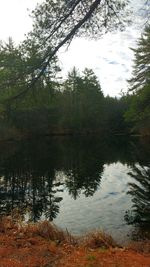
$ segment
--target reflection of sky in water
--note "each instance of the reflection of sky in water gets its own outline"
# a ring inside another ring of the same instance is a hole
[[[73,200],[68,194],[66,189],[64,193],[62,202],[60,204],[60,213],[54,221],[59,226],[67,228],[70,231],[75,234],[83,233],[88,230],[88,231],[96,228],[102,229],[111,233],[114,238],[122,241],[127,238],[127,234],[132,227],[125,224],[124,217],[125,213],[131,206],[131,199],[129,195],[127,195],[128,187],[128,182],[131,182],[131,177],[127,173],[129,172],[129,168],[127,166],[120,163],[116,163],[108,165],[104,165],[104,171],[99,189],[95,193],[93,197],[86,198],[82,193],[77,200]]]
[[[143,163],[150,170],[149,164],[150,152],[148,143],[139,143],[134,139],[126,140],[126,138],[106,140],[85,138],[58,139],[33,140],[27,143],[23,142],[1,146],[0,167],[1,171],[0,190],[0,213],[5,214],[11,212],[13,208],[19,207],[22,214],[27,212],[26,207],[29,207],[29,212],[27,217],[34,221],[42,220],[46,218],[52,220],[58,225],[67,229],[76,234],[81,233],[97,228],[103,229],[109,233],[117,240],[122,241],[131,240],[133,231],[142,229],[142,224],[137,226],[137,219],[143,211],[143,202],[147,211],[141,217],[146,219],[149,224],[149,206],[150,201],[148,184],[150,175],[143,172]],[[137,173],[140,168],[142,172],[138,181]],[[133,206],[136,202],[137,206],[135,212]],[[143,185],[143,193],[139,195]],[[133,222],[132,226],[128,224]],[[130,237],[126,236],[131,233]]]

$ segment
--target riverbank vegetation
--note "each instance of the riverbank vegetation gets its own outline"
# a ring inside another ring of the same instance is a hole
[[[83,237],[72,237],[67,231],[65,232],[59,229],[55,226],[46,221],[36,224],[23,225],[21,221],[15,222],[13,221],[12,217],[2,217],[0,223],[0,261],[2,267],[10,266],[21,267],[56,266],[73,266],[89,266],[93,267],[100,266],[115,266],[128,267],[132,266],[141,267],[141,266],[146,267],[150,265],[150,243],[148,242],[131,244],[125,248],[117,245],[110,236],[99,231],[96,231]]]

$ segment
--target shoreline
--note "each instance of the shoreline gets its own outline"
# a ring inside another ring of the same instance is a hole
[[[0,225],[0,259],[1,267],[49,267],[47,266],[56,267],[98,267],[102,266],[109,267],[146,267],[150,266],[150,240],[139,242],[133,242],[125,247],[118,246],[114,240],[108,235],[102,232],[95,231],[80,237],[72,236],[69,232],[61,230],[54,225],[46,221],[39,223],[25,225],[21,222],[14,222],[12,218],[10,216],[1,218]]]

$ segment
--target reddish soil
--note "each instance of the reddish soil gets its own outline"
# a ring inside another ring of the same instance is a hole
[[[137,246],[135,248],[122,248],[114,247],[114,245],[107,236],[103,236],[98,239],[97,235],[93,235],[95,239],[91,239],[89,238],[87,243],[78,243],[70,236],[65,237],[62,231],[58,231],[47,223],[43,225],[41,223],[40,227],[36,225],[28,227],[19,227],[10,223],[0,224],[0,267],[65,267],[134,267],[150,267],[150,247],[147,246],[147,250],[143,252],[138,252],[136,250],[140,251],[141,245]],[[103,245],[99,244],[103,241]],[[141,250],[143,251],[143,244]]]
[[[59,261],[58,265],[56,266],[71,267],[150,267],[150,255],[143,255],[139,253],[129,250],[121,249],[117,248],[113,249],[108,249],[104,250],[99,248],[92,251],[79,248],[73,252],[67,257],[65,257]]]

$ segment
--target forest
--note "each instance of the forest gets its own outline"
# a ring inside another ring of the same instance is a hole
[[[149,0],[143,0],[143,11],[146,18],[142,33],[137,39],[136,47],[131,48],[134,54],[132,74],[128,81],[128,88],[125,94],[120,87],[120,97],[112,97],[105,94],[101,85],[101,77],[97,77],[93,69],[87,67],[82,71],[75,66],[64,76],[58,53],[62,47],[67,49],[75,38],[99,39],[105,34],[124,30],[133,23],[129,0],[44,0],[39,2],[31,14],[33,24],[32,30],[26,34],[23,41],[16,43],[11,36],[7,42],[0,41],[0,191],[0,262],[2,267],[10,267],[69,266],[73,267],[98,266],[146,267],[150,266],[150,136],[150,25]],[[108,77],[108,82],[107,86],[110,93],[112,88]]]
[[[150,27],[147,23],[141,36],[137,41],[137,47],[133,49],[134,53],[134,57],[132,77],[128,82],[128,92],[123,94],[119,97],[104,96],[104,94],[99,80],[92,69],[85,68],[82,73],[75,67],[68,73],[67,77],[61,77],[61,70],[57,53],[60,47],[72,39],[76,33],[76,27],[73,23],[73,18],[69,19],[70,13],[64,14],[61,22],[55,16],[59,8],[58,4],[49,5],[49,11],[47,1],[35,9],[32,14],[33,18],[33,29],[22,43],[16,45],[10,37],[7,43],[1,41],[0,46],[0,138],[5,139],[18,138],[26,136],[39,135],[64,135],[97,133],[102,135],[106,134],[131,134],[150,135],[150,31]],[[84,25],[83,30],[90,34],[96,31],[97,19],[96,17],[92,25]],[[102,21],[100,27],[110,29],[110,23],[108,14],[106,14],[106,20],[108,27]],[[115,13],[115,8],[120,10],[125,7],[112,4],[111,8]],[[121,22],[118,24],[111,13],[112,21],[117,28],[122,26]],[[82,25],[77,20],[77,25],[81,31]],[[66,31],[63,36],[59,31],[62,31],[62,26]],[[49,18],[49,13],[53,11],[53,17]],[[71,10],[76,8],[77,2]],[[88,16],[84,22],[88,23]],[[69,29],[71,35],[69,35],[67,29]],[[49,27],[51,31],[48,36]],[[48,25],[52,22],[51,27]],[[108,84],[109,88],[112,85]],[[68,28],[66,29],[66,23]],[[82,30],[80,35],[82,36]]]

